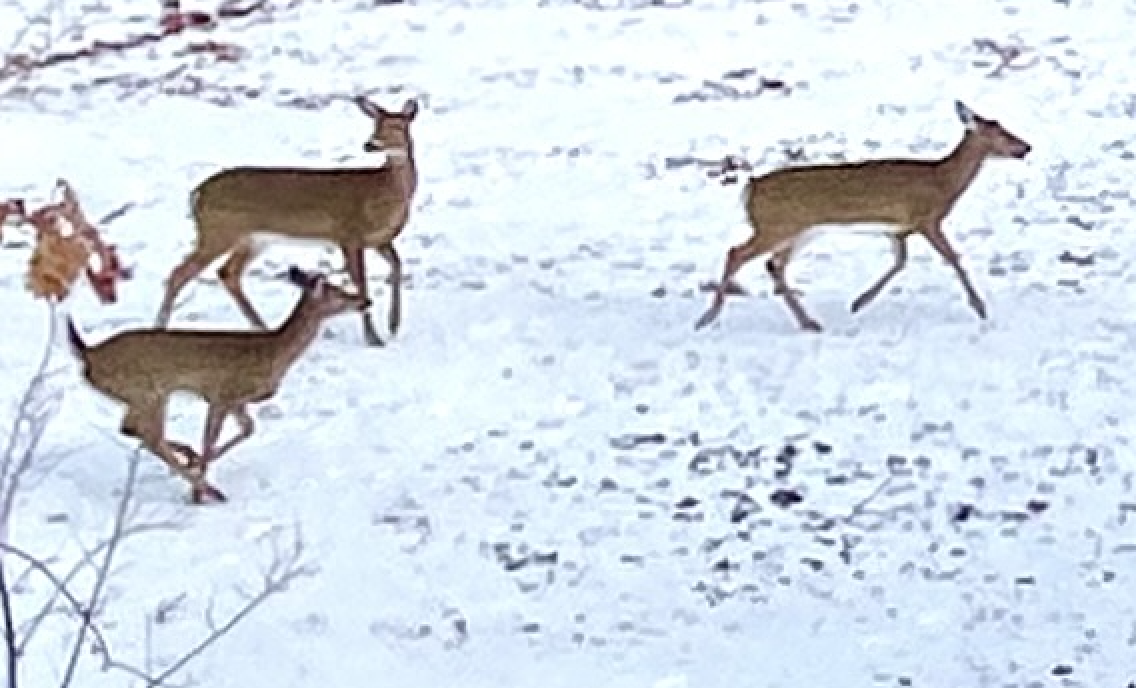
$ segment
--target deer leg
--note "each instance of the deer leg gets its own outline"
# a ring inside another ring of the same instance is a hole
[[[695,324],[695,330],[703,328],[713,322],[719,315],[724,305],[726,295],[736,289],[741,289],[733,284],[733,279],[743,266],[756,257],[769,250],[758,236],[744,243],[733,247],[727,252],[727,257],[721,279],[715,289],[711,305]]]
[[[132,409],[128,409],[120,428],[120,432],[125,436],[137,439],[142,439],[142,429],[148,419]],[[191,466],[201,461],[201,457],[196,450],[184,443],[172,440],[167,440],[167,445],[176,453],[182,455],[185,460],[178,463],[185,466]]]
[[[798,297],[789,287],[786,280],[785,273],[791,254],[791,248],[784,248],[777,251],[766,263],[766,268],[773,279],[776,288],[782,296],[798,324],[803,330],[814,332],[822,332],[821,326],[807,314]]]
[[[251,240],[245,240],[236,246],[218,272],[222,284],[236,303],[240,311],[253,326],[260,330],[268,330],[267,326],[261,317],[254,308],[244,292],[241,282],[241,278],[248,265],[255,257],[256,253],[255,248]]]
[[[216,458],[215,448],[218,442],[228,413],[225,407],[211,403],[208,407],[204,426],[201,461],[203,472],[206,466]]]
[[[182,455],[185,459],[184,465],[189,466],[193,466],[202,463],[202,456],[192,447],[187,444],[177,441],[171,440],[167,440],[167,444],[178,454]]]
[[[389,329],[392,336],[397,332],[401,321],[401,301],[402,267],[400,256],[392,244],[386,244],[377,250],[388,263],[390,268],[389,281],[391,288],[390,307],[388,319]]]
[[[876,298],[891,280],[895,278],[905,267],[908,255],[906,240],[911,235],[911,231],[905,231],[889,236],[894,254],[894,264],[882,277],[858,297],[854,301],[851,306],[851,312],[856,313],[866,306]]]
[[[967,273],[960,263],[960,257],[947,240],[940,227],[934,226],[923,232],[934,249],[951,265],[968,296],[968,302],[972,309],[983,319],[987,318],[986,306],[971,282]]]
[[[177,296],[190,280],[196,277],[220,255],[220,251],[207,250],[199,245],[192,253],[183,260],[169,275],[163,300],[156,321],[156,326],[163,328],[168,325]]]
[[[349,247],[344,245],[340,247],[344,254],[347,271],[359,294],[363,296],[368,296],[363,247]],[[362,314],[363,327],[366,343],[370,346],[384,346],[383,342],[375,330],[371,313],[369,309]]]
[[[173,472],[191,484],[191,502],[202,503],[206,497],[219,501],[226,501],[225,495],[205,481],[203,462],[193,462],[188,466],[183,465],[173,447],[164,437],[164,405],[159,410],[138,428],[142,444],[164,462]]]
[[[243,404],[229,409],[229,413],[232,415],[238,426],[238,433],[232,438],[219,448],[211,452],[209,461],[215,461],[237,445],[250,438],[254,431],[255,427],[254,421],[247,411],[247,407]]]

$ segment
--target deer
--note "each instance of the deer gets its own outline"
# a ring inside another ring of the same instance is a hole
[[[778,169],[757,177],[751,177],[743,188],[742,199],[753,236],[728,250],[721,280],[714,287],[712,304],[695,324],[696,331],[718,319],[727,295],[746,293],[733,280],[742,267],[754,259],[769,254],[765,267],[774,284],[774,294],[782,296],[801,330],[821,333],[822,326],[806,312],[798,297],[787,284],[786,269],[793,254],[819,230],[841,225],[863,233],[865,224],[881,225],[892,246],[894,265],[850,304],[853,315],[871,303],[906,266],[909,238],[919,233],[951,267],[967,295],[969,306],[984,320],[988,311],[941,226],[963,193],[971,186],[987,159],[1025,159],[1032,146],[997,122],[980,116],[956,99],[955,111],[965,130],[963,138],[951,152],[939,159],[882,159],[851,163],[807,165]]]
[[[209,465],[252,436],[256,427],[247,407],[274,397],[289,370],[311,345],[328,319],[346,312],[364,312],[372,304],[365,294],[347,291],[330,283],[325,275],[290,266],[288,280],[303,291],[289,316],[275,329],[263,331],[170,329],[153,327],[120,332],[93,346],[86,343],[72,319],[68,318],[68,341],[79,362],[83,379],[98,392],[125,405],[126,411],[120,427],[122,435],[140,440],[143,447],[153,453],[191,485],[190,502],[197,504],[228,501],[224,494],[205,480]],[[188,445],[165,438],[165,420],[169,400],[174,393],[188,393],[205,400],[207,407],[201,454]],[[218,446],[223,424],[231,416],[239,429],[225,444]]]
[[[272,242],[322,243],[337,246],[343,254],[348,275],[361,295],[367,293],[364,250],[373,247],[389,264],[390,301],[387,327],[393,337],[401,324],[402,261],[393,243],[407,224],[418,180],[410,127],[420,109],[416,100],[407,100],[399,112],[388,111],[361,95],[352,100],[374,123],[373,134],[362,146],[365,153],[385,152],[385,166],[362,168],[235,167],[222,170],[203,180],[189,195],[196,236],[193,251],[170,273],[155,325],[167,327],[178,294],[189,282],[223,255],[229,255],[218,271],[219,279],[247,320],[258,330],[266,330],[265,323],[244,293],[240,278],[252,260]],[[383,346],[369,310],[361,315],[365,340],[369,346]]]

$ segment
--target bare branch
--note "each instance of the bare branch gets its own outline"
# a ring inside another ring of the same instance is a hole
[[[884,480],[880,482],[872,492],[854,505],[851,511],[848,515],[841,518],[845,523],[851,523],[853,519],[864,514],[867,507],[879,497],[892,483],[894,476],[889,474]]]
[[[1000,62],[987,76],[993,78],[999,77],[1007,70],[1020,71],[1035,66],[1041,59],[1035,55],[1033,59],[1024,64],[1013,64],[1017,59],[1033,49],[1017,44],[1009,44],[1003,45],[992,39],[986,38],[980,38],[973,41],[975,48],[980,51],[987,51],[997,56]]]
[[[0,460],[0,541],[7,541],[9,521],[21,479],[29,467],[50,418],[42,403],[52,352],[52,344],[56,336],[57,315],[55,303],[49,303],[49,320],[47,341],[40,362],[19,403],[3,456]],[[22,443],[24,449],[16,455]],[[22,431],[26,428],[26,436]]]
[[[231,631],[271,597],[286,590],[291,582],[301,577],[311,577],[319,571],[314,565],[300,563],[304,549],[298,525],[292,548],[283,554],[277,551],[265,575],[262,589],[224,623],[216,627],[200,642],[155,678],[148,688],[153,688],[166,682]],[[273,539],[272,549],[276,550],[276,543]]]
[[[112,655],[111,648],[92,611],[101,600],[102,580],[105,584],[108,561],[114,557],[114,542],[123,542],[129,531],[125,528],[119,529],[117,537],[109,538],[102,561],[102,578],[97,580],[90,600],[85,606],[70,590],[67,582],[56,575],[41,561],[17,547],[0,543],[0,550],[27,562],[32,568],[46,578],[80,620],[80,637],[72,648],[82,648],[84,632],[94,639],[95,651],[103,657],[102,669],[124,672],[143,682],[149,688],[169,687],[173,677],[225,636],[273,596],[286,590],[294,579],[315,575],[318,570],[314,565],[300,563],[305,550],[297,528],[293,546],[286,552],[278,552],[266,571],[262,589],[220,626],[211,621],[213,601],[209,604],[207,614],[210,618],[210,631],[201,641],[158,675],[154,675],[149,667],[152,662],[152,628],[154,616],[148,615],[146,662],[145,670],[119,660]],[[62,686],[76,676],[70,662]],[[174,602],[167,602],[159,606],[159,613],[180,602],[181,596]],[[20,654],[18,650],[12,656],[19,658]],[[123,501],[128,501],[130,497],[126,494]]]
[[[5,554],[9,554],[28,563],[31,568],[45,577],[52,585],[57,593],[65,599],[72,610],[77,616],[82,617],[84,613],[83,605],[75,595],[71,592],[66,583],[57,576],[45,563],[29,553],[16,546],[6,543],[0,543],[0,550]],[[105,647],[105,641],[100,629],[95,625],[91,631],[98,644]],[[22,655],[22,651],[17,649],[17,657]]]
[[[25,629],[17,647],[17,656],[22,656],[26,653],[28,645],[33,638],[40,625],[49,617],[58,597],[66,593],[72,581],[87,564],[87,557],[74,564],[68,574],[60,578],[49,578],[53,585],[52,593],[36,615],[25,625]],[[177,528],[177,524],[167,523],[142,523],[131,525],[123,530],[121,539],[125,540],[136,535],[152,531]],[[91,557],[95,557],[110,545],[110,540],[103,540],[85,554]],[[31,564],[31,569],[44,573],[43,568]]]
[[[4,624],[4,642],[7,654],[8,688],[18,688],[18,665],[19,661],[16,649],[16,637],[15,626],[12,611],[10,591],[6,580],[4,562],[0,557],[0,605],[2,609]]]
[[[69,688],[72,683],[88,632],[93,625],[94,610],[101,604],[104,589],[109,579],[110,566],[119,546],[122,542],[129,508],[132,500],[141,450],[137,449],[131,456],[128,466],[127,476],[113,523],[112,531],[93,585],[89,602],[81,617],[81,624],[59,688]]]

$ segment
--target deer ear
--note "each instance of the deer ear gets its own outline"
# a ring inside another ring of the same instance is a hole
[[[966,105],[963,102],[956,100],[955,103],[956,114],[965,127],[969,129],[973,128],[976,124],[978,120],[977,115]]]
[[[294,265],[291,265],[287,273],[287,279],[294,285],[301,288],[306,288],[310,281],[309,275],[302,269]]]
[[[382,116],[383,112],[379,106],[372,102],[364,95],[359,95],[353,100],[364,114],[373,119],[378,119]]]
[[[328,281],[325,275],[319,274],[313,274],[309,276],[308,288],[311,294],[317,297],[322,297],[324,292],[328,285]]]
[[[401,115],[409,120],[413,120],[417,115],[419,108],[418,103],[416,99],[409,99],[404,104],[401,113]]]

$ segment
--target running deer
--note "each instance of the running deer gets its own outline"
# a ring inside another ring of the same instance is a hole
[[[852,225],[851,231],[864,231],[856,225],[881,224],[893,247],[894,265],[852,303],[853,314],[868,305],[905,266],[907,259],[907,238],[920,233],[953,269],[969,298],[969,305],[984,320],[987,310],[943,231],[942,222],[978,174],[983,163],[990,158],[1025,158],[1032,146],[1004,128],[999,122],[982,118],[961,102],[955,101],[956,113],[967,131],[953,152],[938,160],[888,159],[846,164],[814,165],[780,169],[748,180],[742,196],[753,237],[729,250],[721,280],[715,287],[712,304],[695,325],[697,330],[713,322],[721,312],[727,293],[745,293],[732,281],[741,268],[756,257],[772,253],[765,266],[774,283],[774,293],[782,296],[799,326],[806,331],[821,332],[821,325],[808,314],[786,282],[785,270],[795,249],[799,248],[820,225]]]
[[[192,486],[191,501],[199,504],[207,499],[225,501],[225,496],[205,480],[208,465],[253,434],[255,425],[246,405],[273,398],[289,369],[311,345],[326,320],[349,311],[363,311],[371,305],[366,295],[351,293],[329,283],[324,275],[308,273],[294,266],[288,272],[289,281],[302,289],[301,297],[287,319],[276,329],[265,331],[213,331],[152,328],[121,332],[94,346],[87,345],[72,321],[68,321],[70,345],[80,360],[83,378],[100,392],[127,405],[120,432],[138,440]],[[170,395],[183,392],[200,396],[208,405],[201,454],[184,444],[165,438],[165,418]],[[225,445],[217,446],[224,422],[232,415],[239,430]]]
[[[392,243],[407,223],[418,180],[410,127],[418,112],[417,100],[407,100],[400,112],[389,112],[362,95],[352,101],[375,123],[372,136],[363,145],[364,152],[386,152],[386,163],[383,167],[334,169],[274,167],[240,167],[223,170],[206,179],[193,190],[190,199],[196,227],[195,249],[170,273],[156,326],[167,327],[177,295],[187,283],[225,253],[229,256],[219,269],[220,280],[246,318],[258,329],[265,329],[264,321],[250,303],[241,286],[241,276],[255,256],[270,243],[292,241],[329,243],[339,247],[344,256],[346,269],[359,294],[367,295],[364,250],[374,248],[389,263],[391,288],[388,326],[393,336],[401,323],[402,262]],[[383,346],[369,311],[362,314],[365,340],[371,346]]]

